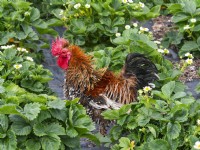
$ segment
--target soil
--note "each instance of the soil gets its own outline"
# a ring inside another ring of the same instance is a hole
[[[189,86],[188,91],[192,93],[195,98],[199,98],[200,95],[195,92],[194,89],[199,82],[200,80],[200,76],[198,73],[198,71],[200,67],[200,60],[198,59],[194,59],[194,60],[193,64],[192,64],[186,68],[183,74],[179,79],[182,82]],[[172,21],[172,17],[170,16],[160,16],[152,20],[153,22],[152,30],[153,34],[154,37],[156,41],[162,41],[162,40],[166,33],[170,31],[175,30],[175,26]],[[182,64],[177,53],[178,53],[178,51],[177,47],[173,46],[172,46],[170,50],[170,54],[166,56],[165,57],[171,61],[172,61],[175,66],[178,64],[180,64],[180,68]]]
[[[198,59],[196,60],[194,60],[193,64],[187,67],[185,71],[184,70],[184,74],[179,78],[181,81],[185,83],[185,82],[189,82],[194,80],[195,79],[200,79],[200,77],[198,73],[198,72],[200,65],[200,60]]]
[[[162,39],[166,33],[172,30],[174,26],[173,22],[172,24],[171,16],[160,16],[154,19],[152,19],[153,23],[152,29],[153,35],[155,39],[155,40],[160,41],[162,41]]]

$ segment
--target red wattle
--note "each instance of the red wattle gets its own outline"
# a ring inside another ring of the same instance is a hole
[[[59,56],[57,62],[58,66],[63,69],[66,70],[68,67],[69,58],[67,57],[65,57]]]

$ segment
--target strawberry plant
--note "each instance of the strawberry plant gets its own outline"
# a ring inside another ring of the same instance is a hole
[[[116,33],[121,32],[127,27],[132,24],[131,21],[135,18],[142,20],[146,20],[150,18],[158,16],[159,14],[160,7],[156,6],[150,9],[146,7],[144,3],[136,3],[118,0],[110,0],[105,2],[101,1],[81,1],[78,0],[74,1],[70,1],[63,3],[64,9],[58,8],[53,10],[52,12],[58,19],[62,20],[64,25],[67,29],[64,34],[64,37],[67,38],[70,42],[83,47],[87,47],[87,50],[92,49],[96,46],[102,47],[109,46],[113,45],[111,41],[115,36]],[[55,3],[56,6],[56,1],[52,1],[52,5]]]
[[[171,149],[175,150],[182,149],[186,150],[189,149],[193,149],[195,142],[199,141],[199,128],[200,124],[198,124],[200,103],[193,98],[187,95],[184,91],[184,87],[178,88],[180,87],[180,83],[176,81],[170,81],[162,86],[160,90],[153,90],[152,92],[145,89],[140,93],[138,98],[139,102],[124,106],[118,110],[109,110],[103,113],[103,116],[107,119],[113,120],[114,118],[116,121],[116,125],[111,129],[110,133],[110,137],[113,143],[117,143],[111,148],[114,150],[118,150],[122,148],[130,148],[134,146],[134,149],[147,150],[157,149],[160,150],[166,150]],[[119,139],[119,143],[117,142]]]
[[[43,68],[43,66],[41,65],[36,64],[35,61],[32,56],[35,56],[32,54],[27,50],[25,48],[17,47],[14,45],[7,45],[5,46],[1,46],[0,57],[0,72],[1,78],[6,79],[4,80],[9,80],[32,92],[39,93],[47,93],[51,91],[48,87],[48,83],[52,78],[52,73],[48,70]]]
[[[79,104],[77,99],[71,101],[61,100],[51,95],[47,95],[47,93],[52,93],[48,86],[48,81],[52,80],[52,75],[50,71],[46,69],[41,65],[36,64],[33,57],[33,53],[29,53],[27,49],[13,45],[5,45],[0,47],[0,76],[1,74],[0,83],[0,123],[0,149],[7,149],[11,150],[22,149],[34,150],[45,149],[55,150],[76,149],[80,149],[80,138],[85,137],[99,144],[98,139],[90,132],[96,128],[88,115],[86,115],[86,110]]]
[[[0,81],[0,96],[1,100],[0,105],[0,136],[1,134],[0,143],[0,149],[7,149],[12,150],[21,149],[36,150],[43,149],[55,150],[76,149],[80,149],[80,138],[85,137],[90,139],[98,143],[98,141],[93,134],[92,136],[91,132],[94,128],[94,125],[91,120],[86,114],[85,110],[82,105],[77,104],[78,100],[68,101],[64,101],[57,98],[53,96],[49,96],[45,94],[41,94],[37,95],[29,92],[21,88],[17,85],[9,81],[4,81],[2,78]]]
[[[151,150],[155,149],[162,150],[166,150],[170,149],[175,150],[183,149],[185,150],[189,149],[193,149],[198,146],[200,132],[199,131],[200,124],[199,113],[200,103],[191,96],[190,96],[185,92],[186,86],[178,80],[185,68],[190,64],[189,60],[192,60],[193,56],[191,54],[187,54],[188,60],[183,60],[183,66],[174,70],[172,64],[168,61],[162,60],[156,65],[160,72],[159,74],[159,80],[155,82],[155,86],[152,85],[144,87],[144,88],[138,91],[138,101],[128,105],[125,105],[118,110],[108,110],[103,113],[104,118],[110,120],[115,120],[116,124],[111,128],[109,135],[111,142],[105,142],[106,144],[111,146],[113,150],[127,149],[146,150]]]
[[[163,60],[162,54],[158,51],[159,47],[159,45],[155,43],[155,42],[152,37],[151,32],[148,31],[148,28],[130,26],[132,27],[123,31],[120,36],[113,38],[112,43],[117,46],[101,48],[94,49],[94,51],[90,53],[94,58],[97,63],[95,64],[97,68],[108,67],[113,71],[117,71],[121,69],[124,63],[124,61],[127,55],[132,52],[138,53],[142,53],[149,57],[150,58],[157,64],[158,69],[163,69],[168,66],[168,68],[172,66],[172,64],[168,61],[164,59]],[[163,67],[161,66],[163,65],[166,67]]]
[[[38,33],[43,34],[50,34],[56,36],[57,32],[51,28],[50,29],[51,24],[52,23],[47,21],[47,22],[40,18],[40,10],[34,7],[31,7],[31,3],[23,0],[16,0],[12,1],[6,0],[0,0],[1,5],[0,8],[0,45],[3,45],[9,42],[17,44],[33,50],[32,48],[35,47],[34,50],[39,51],[41,47],[46,41],[44,41]]]
[[[181,56],[183,56],[185,53],[190,52],[195,53],[196,56],[200,55],[199,54],[199,49],[200,45],[199,41],[200,39],[199,34],[200,28],[199,19],[200,21],[199,14],[199,10],[200,4],[198,0],[190,1],[192,0],[183,0],[178,3],[173,3],[168,5],[168,7],[169,13],[173,15],[172,20],[175,24],[177,29],[177,31],[171,31],[173,32],[167,34],[167,38],[166,36],[163,41],[163,45],[167,47],[169,44],[173,44],[178,46],[179,49],[180,47],[179,54]]]

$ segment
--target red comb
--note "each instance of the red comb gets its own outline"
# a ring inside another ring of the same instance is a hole
[[[69,45],[69,42],[63,38],[57,38],[56,40],[52,42],[52,50],[51,51],[53,56],[59,56],[61,53],[63,48]]]

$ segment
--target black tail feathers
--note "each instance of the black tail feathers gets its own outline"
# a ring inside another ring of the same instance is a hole
[[[152,61],[151,61],[143,55],[138,53],[131,53],[127,55],[125,63],[124,72],[124,76],[126,77],[130,76],[135,75],[138,81],[137,89],[140,89],[158,79],[157,73],[158,71],[156,67]]]

